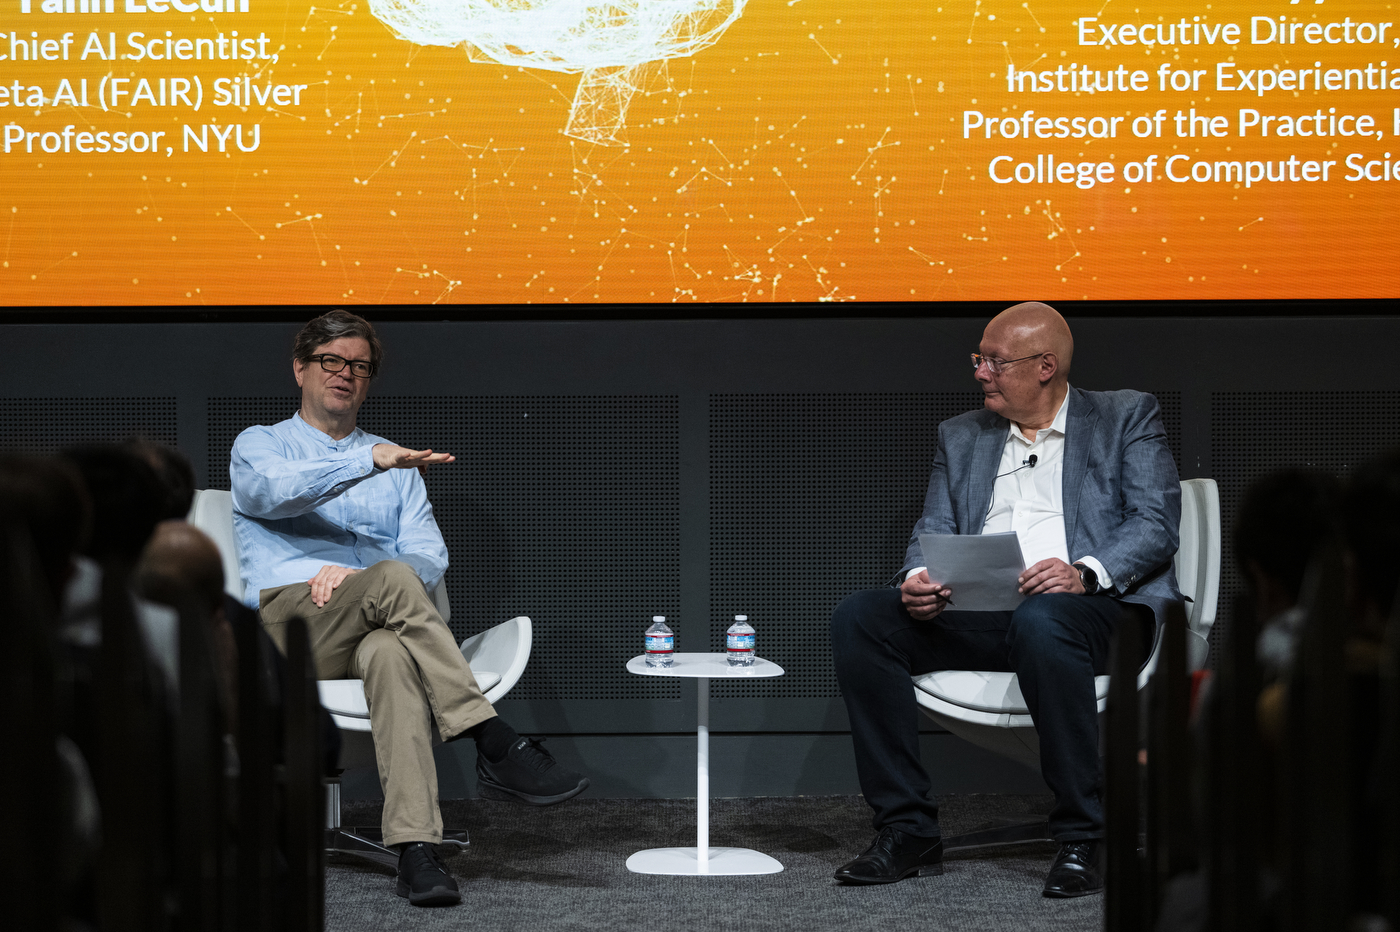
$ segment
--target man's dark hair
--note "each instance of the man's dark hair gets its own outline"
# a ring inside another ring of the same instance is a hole
[[[1342,518],[1347,545],[1355,555],[1360,596],[1376,603],[1383,617],[1389,617],[1400,582],[1400,564],[1396,561],[1400,548],[1400,448],[1396,448],[1363,465],[1353,472],[1345,493]]]
[[[1341,495],[1341,485],[1335,477],[1318,471],[1290,468],[1270,473],[1254,481],[1246,490],[1237,519],[1234,537],[1235,556],[1241,569],[1251,560],[1265,573],[1283,586],[1295,603],[1298,598],[1305,570],[1315,549],[1339,530],[1336,517]]]
[[[153,470],[165,493],[161,513],[161,520],[182,520],[187,516],[192,505],[195,488],[195,475],[189,459],[180,451],[144,438],[137,437],[126,441],[126,447],[146,461]]]
[[[126,447],[115,444],[94,444],[67,449],[61,455],[80,474],[92,503],[93,517],[91,538],[83,553],[100,561],[114,557],[133,566],[167,506],[165,492],[154,470],[141,456]]]
[[[1,455],[0,460],[0,523],[11,523],[26,530],[55,605],[59,603],[70,571],[72,558],[86,545],[92,521],[91,506],[81,479],[70,465],[54,458],[19,455]]]
[[[358,337],[366,340],[370,348],[370,362],[375,374],[380,370],[383,354],[382,346],[372,325],[366,319],[344,310],[338,309],[328,312],[308,322],[297,335],[294,344],[294,358],[306,362],[317,348],[335,340],[346,337]]]

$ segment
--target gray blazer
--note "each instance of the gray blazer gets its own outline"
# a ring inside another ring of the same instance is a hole
[[[1169,604],[1184,601],[1176,583],[1172,560],[1178,548],[1181,502],[1178,474],[1166,440],[1156,397],[1136,391],[1085,392],[1069,387],[1063,475],[1063,502],[1066,538],[1071,560],[1088,555],[1099,560],[1115,582],[1114,597],[1151,607],[1160,624]],[[944,421],[938,427],[938,446],[922,515],[912,531],[902,573],[924,563],[918,537],[920,533],[979,534],[983,528],[1009,426],[1007,419],[982,408]]]

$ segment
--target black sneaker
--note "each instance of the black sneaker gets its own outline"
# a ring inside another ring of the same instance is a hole
[[[476,767],[479,793],[485,798],[512,801],[519,801],[538,806],[548,806],[567,800],[577,795],[590,785],[587,778],[558,764],[552,756],[541,747],[544,739],[521,738],[508,751],[500,762],[489,762],[483,754],[478,754]]]
[[[396,891],[397,895],[408,898],[410,904],[417,906],[446,906],[460,904],[461,896],[456,881],[448,872],[436,853],[434,846],[427,842],[408,843],[402,850],[399,857]]]

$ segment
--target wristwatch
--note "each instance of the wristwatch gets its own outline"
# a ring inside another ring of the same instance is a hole
[[[1093,569],[1082,563],[1076,563],[1072,565],[1078,570],[1081,583],[1084,589],[1084,595],[1094,595],[1098,593],[1100,589],[1096,573]]]

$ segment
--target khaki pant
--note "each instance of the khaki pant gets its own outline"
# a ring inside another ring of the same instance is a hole
[[[382,820],[383,839],[386,846],[413,841],[441,842],[442,833],[432,741],[432,724],[445,740],[495,715],[479,688],[448,627],[443,622],[416,573],[404,563],[386,560],[345,578],[324,606],[316,607],[306,582],[261,591],[260,597],[262,622],[270,637],[285,654],[285,622],[300,615],[307,623],[319,679],[363,678],[377,762],[385,799]]]

